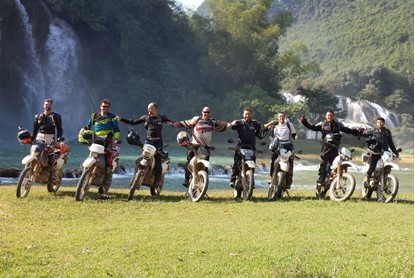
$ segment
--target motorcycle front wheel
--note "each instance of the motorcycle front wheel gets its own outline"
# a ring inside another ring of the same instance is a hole
[[[356,183],[354,176],[348,173],[343,173],[341,177],[339,178],[334,179],[331,184],[329,190],[329,195],[331,200],[338,202],[340,202],[348,200],[352,195],[355,189]],[[338,180],[338,185],[337,183]]]
[[[33,168],[32,167],[28,167],[23,170],[20,175],[17,183],[16,196],[18,198],[25,198],[29,194],[34,178]]]
[[[268,195],[268,200],[271,201],[276,200],[274,199],[276,190],[276,186],[271,183],[269,186]]]
[[[207,172],[204,170],[200,170],[202,171],[199,171],[194,182],[193,181],[190,183],[188,191],[189,195],[189,199],[193,202],[197,202],[206,194],[208,187],[209,180]]]
[[[397,177],[392,174],[389,174],[385,176],[384,184],[379,184],[377,190],[377,197],[379,202],[386,203],[392,202],[396,196],[399,188],[399,182],[397,178]]]
[[[83,201],[88,191],[90,186],[90,181],[89,183],[91,173],[90,170],[91,169],[83,169],[82,174],[76,188],[76,192],[75,197],[76,201]]]
[[[144,174],[143,176],[144,171],[143,169],[139,169],[138,166],[131,180],[130,184],[130,188],[128,196],[128,201],[132,200],[134,196],[135,191],[140,188],[143,180]]]
[[[243,183],[243,190],[242,195],[243,193],[243,198],[245,201],[250,200],[252,200],[253,191],[254,183],[254,175],[253,170],[247,170],[245,174],[245,180]]]

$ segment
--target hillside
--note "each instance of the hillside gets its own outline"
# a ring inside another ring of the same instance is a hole
[[[282,51],[289,49],[294,45],[304,44],[307,50],[297,53],[305,61],[314,61],[320,66],[321,72],[308,79],[312,84],[326,87],[331,92],[356,99],[365,99],[384,106],[400,115],[402,124],[409,127],[413,125],[414,105],[414,71],[414,6],[413,1],[395,0],[388,1],[320,0],[292,1],[283,0],[275,1],[270,10],[271,15],[283,11],[289,11],[295,19],[294,23],[288,28],[286,34],[280,41]],[[297,84],[303,84],[304,80],[297,80]]]
[[[303,57],[320,63],[325,75],[336,75],[353,71],[379,67],[384,67],[413,79],[413,51],[414,47],[413,26],[413,1],[396,0],[386,1],[332,1],[328,0],[312,1],[288,1],[282,0],[274,6],[273,11],[288,10],[294,15],[296,22],[287,31],[287,35],[282,41],[284,47],[295,41],[303,41],[309,50]]]

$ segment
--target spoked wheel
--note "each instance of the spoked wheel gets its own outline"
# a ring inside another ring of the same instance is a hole
[[[161,180],[158,186],[151,186],[150,188],[150,192],[151,196],[155,197],[159,197],[162,190],[164,179],[163,175],[162,174]]]
[[[237,198],[241,198],[242,194],[242,185],[241,181],[240,176],[238,176],[235,181],[234,192],[234,198],[237,199]]]
[[[79,181],[77,185],[75,197],[76,201],[83,201],[89,189],[90,185],[90,179],[91,173],[90,169],[83,169],[83,171]]]
[[[275,194],[274,199],[276,200],[281,198],[286,185],[286,173],[282,171],[279,171],[277,175],[277,185]]]
[[[348,200],[352,195],[355,189],[356,182],[354,176],[348,173],[343,173],[341,177],[338,180],[338,185],[337,183],[337,179],[334,179],[331,184],[329,191],[329,195],[331,200],[338,202],[340,202]]]
[[[254,183],[254,177],[253,170],[248,170],[245,175],[245,180],[242,185],[243,185],[243,191],[242,189],[243,198],[245,201],[248,200],[252,200],[253,191]]]
[[[20,175],[18,180],[16,192],[16,197],[19,198],[25,198],[29,194],[32,184],[34,180],[33,168],[32,167],[28,167],[23,170]]]
[[[47,188],[48,192],[55,193],[58,191],[62,183],[63,173],[62,174],[62,169],[58,169],[57,172],[56,184],[55,185],[47,184]]]
[[[271,201],[276,200],[274,199],[276,190],[276,186],[271,183],[269,186],[268,196],[268,200]]]
[[[128,196],[128,201],[132,200],[134,196],[135,191],[140,188],[143,180],[144,175],[143,169],[138,169],[140,168],[136,167],[136,170],[130,182],[130,190]]]
[[[198,173],[195,181],[190,183],[188,191],[189,195],[189,199],[193,202],[197,202],[206,194],[208,186],[209,181],[207,172],[204,170],[200,170]]]
[[[399,182],[396,176],[392,175],[393,174],[389,174],[385,177],[384,184],[379,184],[377,190],[377,197],[379,202],[388,203],[388,202],[392,202],[395,197],[396,197],[399,187]]]
[[[363,180],[362,184],[361,193],[361,197],[365,199],[370,199],[374,190],[373,188],[367,185],[369,187],[365,187],[365,183]]]

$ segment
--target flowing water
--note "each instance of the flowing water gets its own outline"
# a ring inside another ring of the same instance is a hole
[[[212,154],[210,161],[213,166],[209,176],[210,180],[209,189],[224,189],[229,190],[229,185],[230,167],[233,162],[233,152],[225,147],[218,147]],[[184,177],[184,170],[181,166],[186,160],[186,149],[173,144],[165,149],[169,152],[171,162],[169,171],[165,177],[164,190],[177,191],[183,191],[184,187],[181,184]],[[303,159],[295,163],[292,190],[298,189],[305,190],[314,190],[317,176],[318,160],[307,160]],[[132,146],[122,144],[120,152],[120,165],[125,166],[126,172],[119,174],[114,174],[113,187],[118,188],[127,188],[132,175],[134,163],[139,155],[139,149]],[[24,167],[21,164],[21,159],[28,154],[29,150],[28,146],[22,146],[17,143],[12,143],[5,147],[0,148],[0,168],[16,167],[20,169]],[[257,159],[258,165],[255,173],[256,189],[266,189],[269,176],[269,153],[265,151],[264,154],[260,154]],[[78,169],[83,160],[88,156],[88,150],[86,146],[75,143],[70,143],[70,151],[68,163],[64,165],[64,170],[68,169],[73,170]],[[401,170],[394,172],[400,181],[400,185],[399,192],[413,192],[414,188],[414,176],[413,165],[405,164],[400,164]],[[358,165],[360,172],[353,171],[352,173],[355,177],[357,182],[357,186],[356,190],[360,190],[361,182],[363,179],[362,164],[357,158],[354,162]],[[76,186],[78,179],[75,178],[71,179],[63,179],[64,186]],[[16,184],[17,178],[0,178],[1,184]]]

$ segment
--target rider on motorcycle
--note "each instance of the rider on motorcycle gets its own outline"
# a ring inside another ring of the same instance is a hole
[[[58,171],[56,158],[53,152],[53,147],[55,144],[55,131],[56,129],[58,141],[61,141],[63,132],[62,126],[62,122],[60,114],[52,112],[52,108],[53,100],[49,98],[44,100],[44,111],[40,113],[35,115],[33,125],[32,137],[31,141],[34,142],[37,140],[44,140],[48,148],[48,160],[51,167],[51,171],[49,180],[48,184],[52,187],[56,185],[58,177]]]
[[[126,119],[119,116],[116,117],[122,122],[132,125],[135,125],[144,123],[144,126],[147,131],[147,134],[145,142],[147,144],[153,145],[157,150],[157,151],[154,157],[155,161],[155,179],[154,186],[159,186],[161,182],[162,165],[161,164],[161,157],[157,152],[163,152],[163,145],[162,132],[163,122],[171,126],[174,123],[164,115],[158,113],[158,108],[156,103],[152,101],[148,106],[147,110],[149,114],[144,115],[139,118],[134,120],[130,119]]]
[[[266,132],[264,129],[262,124],[256,120],[252,118],[252,111],[250,107],[245,107],[242,114],[243,118],[239,120],[234,120],[230,125],[232,130],[236,130],[238,134],[239,141],[237,146],[247,145],[251,147],[255,152],[256,137],[262,139],[266,136]],[[242,157],[239,151],[235,151],[234,158],[234,163],[232,167],[232,170],[229,187],[234,188],[235,184],[235,180],[239,173],[239,166]],[[254,159],[255,162],[255,156]]]
[[[334,113],[332,110],[326,111],[325,120],[314,125],[310,124],[304,116],[298,120],[307,128],[314,131],[320,131],[322,134],[322,140],[323,142],[321,152],[321,161],[319,171],[319,177],[316,182],[318,187],[325,181],[327,165],[332,163],[335,158],[338,154],[338,148],[340,145],[342,136],[341,132],[347,133],[356,136],[360,136],[360,131],[357,129],[352,129],[348,128],[338,121],[334,119]]]
[[[118,126],[118,121],[115,115],[109,112],[110,102],[108,99],[101,99],[100,112],[94,113],[92,114],[87,123],[81,130],[78,137],[78,141],[82,143],[86,143],[91,144],[85,138],[84,134],[88,134],[88,131],[93,131],[95,138],[101,138],[105,140],[105,156],[106,160],[105,169],[105,176],[103,184],[103,189],[99,188],[100,198],[107,198],[105,195],[109,190],[112,180],[112,166],[113,150],[112,150],[115,140],[119,139],[120,135],[120,130]]]
[[[396,148],[393,140],[391,131],[385,127],[385,119],[379,116],[376,121],[376,126],[372,132],[365,133],[360,136],[364,137],[368,137],[367,141],[369,149],[371,150],[370,155],[370,165],[368,170],[365,176],[364,181],[366,186],[368,185],[367,183],[370,179],[372,174],[376,167],[377,163],[381,157],[383,151],[387,151],[390,148],[397,158],[399,157],[399,153]]]
[[[275,151],[271,148],[276,148],[280,145],[284,145],[284,148],[291,151],[293,149],[293,145],[290,139],[291,137],[296,140],[298,139],[294,125],[290,122],[287,122],[285,112],[278,112],[277,116],[278,120],[271,121],[264,125],[264,129],[269,130],[267,129],[272,128],[272,142],[270,145],[270,151]],[[286,188],[290,190],[293,176],[293,169],[294,163],[292,159],[290,159],[290,168],[287,174],[287,181]],[[274,163],[278,156],[278,152],[273,152],[271,157],[270,176],[272,177],[274,170]]]
[[[210,117],[211,109],[207,106],[202,109],[202,116],[195,116],[189,120],[179,121],[174,123],[174,127],[178,128],[183,127],[187,129],[193,128],[191,141],[190,142],[196,149],[200,147],[205,147],[208,153],[211,146],[212,136],[212,131],[216,131],[221,132],[226,130],[227,123]],[[185,167],[185,179],[182,186],[188,187],[191,174],[187,167],[190,161],[194,157],[194,152],[189,149],[187,155],[187,161]],[[209,156],[205,159],[209,161]]]

